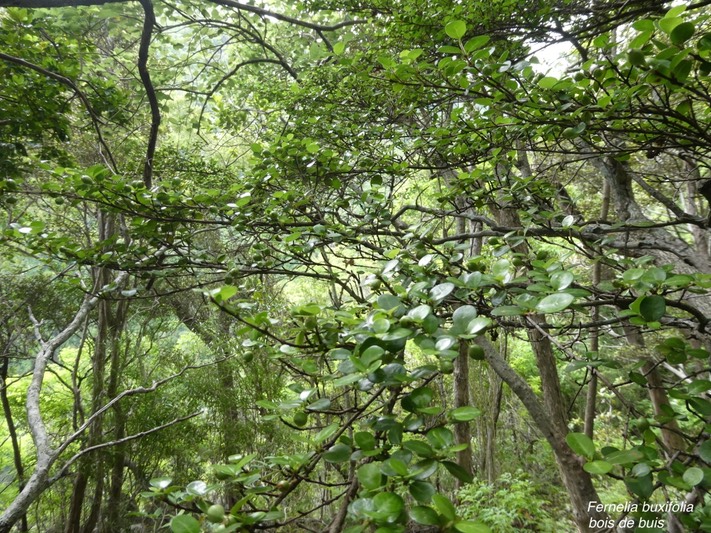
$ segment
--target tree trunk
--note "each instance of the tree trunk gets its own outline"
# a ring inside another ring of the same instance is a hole
[[[25,484],[25,477],[20,448],[13,416],[7,393],[7,381],[9,366],[9,357],[4,354],[0,368],[0,401],[2,404],[3,411],[7,426],[13,453],[13,459],[17,476],[19,491],[22,492]],[[28,532],[27,515],[23,513],[21,517],[20,532]]]
[[[462,341],[459,348],[459,354],[457,358],[454,362],[454,407],[456,408],[470,405],[468,347],[467,343]],[[457,462],[468,474],[473,475],[474,470],[473,465],[471,445],[471,429],[470,424],[465,422],[454,425],[455,444],[467,444],[466,449],[457,452]],[[462,486],[462,482],[457,478],[454,487],[459,488]]]
[[[485,468],[486,478],[489,483],[494,483],[497,477],[496,453],[498,420],[501,410],[501,406],[503,395],[503,382],[495,372],[488,370],[489,376],[490,397],[491,399],[486,419],[485,452]]]
[[[543,405],[529,385],[512,369],[486,337],[480,336],[476,340],[484,349],[486,359],[497,374],[506,383],[522,402],[539,430],[544,436],[553,450],[562,480],[566,488],[570,500],[574,518],[579,532],[584,533],[595,531],[590,525],[594,521],[605,521],[609,519],[606,513],[597,511],[590,503],[598,503],[600,499],[592,483],[591,477],[583,468],[583,461],[570,449],[566,441],[567,429],[562,401],[555,405],[554,400],[560,398],[560,394],[555,366],[550,367],[552,352],[541,337],[532,336],[538,347],[537,356],[541,364],[542,384],[546,382]]]

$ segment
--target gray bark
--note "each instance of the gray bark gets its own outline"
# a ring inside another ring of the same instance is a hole
[[[604,513],[597,512],[594,508],[589,510],[589,502],[596,502],[600,501],[589,474],[583,470],[581,460],[566,443],[567,426],[554,414],[563,409],[563,405],[553,406],[554,413],[549,412],[554,394],[542,404],[527,382],[512,369],[486,337],[480,336],[476,340],[484,349],[486,359],[497,374],[509,387],[524,405],[536,425],[553,449],[562,479],[570,499],[576,525],[581,533],[593,531],[589,526],[591,520],[605,520],[609,517]]]

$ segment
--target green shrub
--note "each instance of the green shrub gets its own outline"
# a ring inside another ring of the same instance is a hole
[[[477,480],[458,491],[461,515],[465,518],[475,518],[486,524],[496,533],[523,531],[551,532],[575,529],[574,524],[560,510],[565,506],[555,503],[559,499],[557,492],[551,493],[551,487],[541,487],[532,482],[525,473],[520,470],[513,474],[504,472],[493,484]]]

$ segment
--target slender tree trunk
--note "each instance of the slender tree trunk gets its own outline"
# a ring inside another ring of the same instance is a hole
[[[78,331],[98,301],[98,296],[84,298],[85,299],[70,323],[61,331],[47,341],[39,337],[39,327],[36,332],[40,348],[35,358],[31,382],[27,392],[26,401],[26,407],[28,423],[35,448],[36,460],[35,467],[21,492],[0,515],[0,533],[8,533],[26,512],[29,507],[50,484],[49,472],[51,467],[57,459],[57,453],[52,447],[40,407],[40,398],[47,366],[53,354]]]
[[[584,433],[592,440],[594,431],[594,423],[596,415],[598,380],[597,372],[595,367],[589,367],[590,378],[588,382],[586,397],[586,404],[584,416]],[[609,214],[610,194],[609,182],[604,182],[603,189],[603,195],[600,213],[600,220],[606,220]],[[600,332],[598,326],[593,326],[590,331],[590,350],[595,354],[599,355],[600,346],[599,341]],[[601,282],[602,268],[600,261],[596,261],[593,266],[592,283],[595,287]],[[600,319],[600,308],[596,306],[592,309],[591,320],[594,324]]]
[[[92,395],[90,416],[98,412],[108,399],[117,394],[120,353],[120,344],[119,340],[125,324],[126,302],[115,303],[107,299],[102,299],[97,306],[97,321],[94,352],[92,359]],[[69,519],[65,529],[65,533],[92,533],[100,520],[104,489],[104,476],[108,453],[100,452],[82,458],[78,467],[79,474],[75,483],[70,505]],[[87,448],[100,444],[104,437],[105,414],[95,418],[89,428],[88,437],[85,443]],[[105,241],[117,233],[115,214],[99,213],[99,239]],[[100,267],[95,270],[95,287],[99,288],[108,285],[112,280],[111,271]],[[86,520],[82,524],[81,517],[89,481],[94,480],[93,493]],[[107,383],[107,365],[110,373],[109,383]]]
[[[553,450],[562,480],[569,496],[575,522],[579,532],[584,533],[595,531],[590,525],[592,520],[605,521],[608,517],[607,513],[597,511],[590,503],[598,503],[600,499],[592,483],[590,475],[582,468],[583,462],[570,448],[565,440],[567,433],[563,403],[554,404],[555,397],[560,398],[560,392],[557,386],[557,372],[552,384],[553,369],[549,366],[552,353],[543,338],[533,337],[537,345],[538,357],[542,365],[542,384],[546,382],[543,405],[525,380],[513,370],[486,337],[477,337],[477,341],[484,349],[486,359],[494,370],[522,402],[539,430],[544,436]]]
[[[0,368],[0,400],[7,426],[13,454],[13,459],[17,476],[19,491],[22,492],[25,484],[25,476],[20,447],[10,403],[7,394],[7,380],[9,368],[9,357],[4,354]],[[28,531],[27,517],[24,512],[20,519],[20,531],[24,533]]]
[[[454,363],[454,407],[470,406],[469,383],[469,373],[468,346],[466,342],[460,342],[459,354]],[[465,449],[457,452],[457,462],[468,474],[473,475],[474,470],[471,446],[471,428],[469,423],[459,423],[454,425],[455,442],[458,444],[468,444]],[[458,478],[455,483],[456,488],[462,487],[462,482]]]
[[[486,417],[485,454],[485,470],[487,481],[492,484],[497,478],[496,452],[497,440],[497,429],[503,395],[503,382],[496,373],[488,369],[489,377],[489,390],[490,402],[488,412]]]
[[[126,445],[117,445],[110,454],[110,481],[108,497],[106,508],[106,519],[101,529],[107,533],[115,529],[122,522],[122,503],[121,499],[124,476],[124,467],[126,459]],[[108,390],[108,395],[111,399],[119,394],[120,375],[122,370],[121,363],[122,355],[120,331],[116,331],[112,337],[112,344],[110,362],[110,370]],[[112,409],[113,419],[113,440],[118,441],[126,435],[125,429],[127,420],[123,408],[120,403],[116,403]],[[128,300],[123,300],[117,304],[116,323],[122,330],[125,323],[128,306]]]

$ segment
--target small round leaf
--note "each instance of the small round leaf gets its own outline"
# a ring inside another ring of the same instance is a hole
[[[455,20],[448,23],[445,27],[445,31],[447,35],[453,39],[461,39],[466,32],[466,23],[461,20]]]
[[[536,311],[544,314],[558,312],[565,309],[573,302],[575,298],[573,295],[566,293],[556,293],[547,296],[540,301],[536,306]]]

